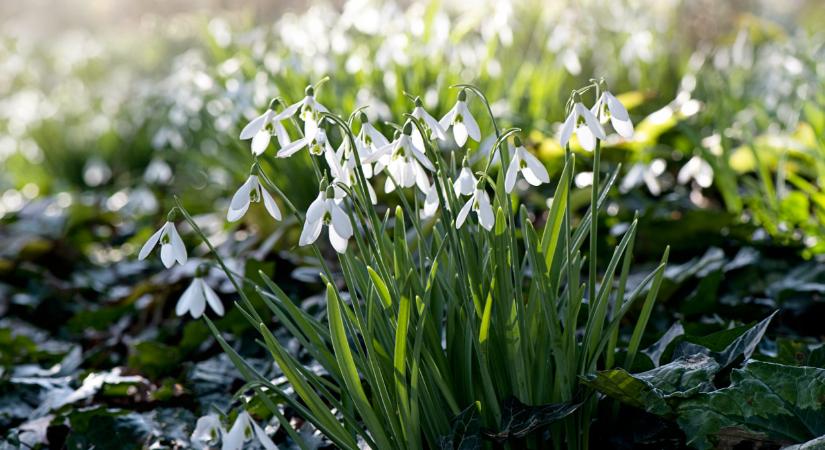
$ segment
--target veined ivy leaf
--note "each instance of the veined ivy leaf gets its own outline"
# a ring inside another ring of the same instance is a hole
[[[688,437],[688,444],[701,449],[713,448],[721,431],[731,428],[741,428],[752,433],[764,434],[778,441],[805,442],[825,434],[825,369],[806,367],[796,367],[751,360],[744,368],[734,370],[731,375],[731,383],[729,387],[712,392],[702,393],[679,404],[677,409],[678,423]]]

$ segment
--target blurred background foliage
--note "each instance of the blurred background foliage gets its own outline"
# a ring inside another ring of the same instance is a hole
[[[344,117],[361,105],[373,121],[396,121],[413,106],[403,92],[421,96],[428,110],[440,118],[454,103],[453,83],[473,83],[486,93],[501,124],[526,129],[529,144],[554,174],[560,172],[563,153],[556,137],[570,90],[601,76],[628,107],[637,129],[632,141],[609,140],[603,153],[609,171],[621,166],[619,180],[601,221],[617,235],[639,211],[638,259],[653,263],[664,245],[673,245],[672,260],[657,320],[651,324],[651,343],[677,319],[695,336],[765,317],[775,308],[783,308],[763,349],[765,358],[778,357],[777,348],[802,348],[821,335],[811,317],[822,317],[825,279],[818,265],[825,250],[825,60],[825,8],[819,0],[689,0],[417,2],[341,1],[336,2],[200,0],[136,2],[39,0],[0,3],[0,365],[0,431],[19,437],[21,431],[49,432],[82,446],[94,433],[95,416],[114,408],[106,427],[149,434],[165,446],[185,445],[190,425],[211,404],[229,405],[240,381],[201,323],[172,319],[172,308],[198,262],[160,274],[158,261],[136,262],[137,249],[156,227],[177,194],[226,255],[238,256],[235,267],[251,276],[261,269],[293,287],[289,294],[319,315],[312,259],[297,250],[295,221],[274,225],[262,213],[230,227],[222,221],[230,193],[247,177],[251,158],[247,142],[237,140],[240,129],[276,96],[298,101],[305,86],[329,75],[317,98]],[[272,178],[301,209],[316,195],[307,155],[277,160],[270,155],[264,162]],[[243,320],[230,312],[218,327],[236,333],[238,347],[267,366]],[[526,202],[541,212],[554,184],[529,192]],[[586,172],[577,177],[574,199],[587,200],[590,181]],[[216,272],[210,282],[226,295],[232,289]],[[57,401],[72,391],[82,410]],[[482,154],[490,139],[469,151]],[[588,166],[589,155],[581,151],[581,165]],[[39,428],[30,420],[49,417]],[[486,119],[480,119],[482,130],[492,130]],[[470,105],[482,117],[479,101]]]

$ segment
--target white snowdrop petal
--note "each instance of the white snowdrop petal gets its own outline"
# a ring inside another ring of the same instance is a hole
[[[571,111],[564,123],[561,130],[560,142],[562,147],[567,145],[575,127],[575,123],[577,119],[577,115],[575,110]]]
[[[162,262],[164,266],[168,269],[174,265],[175,259],[174,253],[171,244],[162,244],[160,253]]]
[[[467,140],[468,134],[468,130],[463,122],[457,122],[453,124],[453,135],[457,145],[460,147],[464,146]]]
[[[275,220],[280,221],[282,218],[281,212],[277,204],[274,199],[269,192],[262,188],[261,191],[265,208],[267,211]]]
[[[477,181],[474,175],[470,169],[464,166],[460,172],[459,177],[455,181],[453,185],[456,195],[471,195],[475,187]]]
[[[246,439],[246,429],[248,426],[249,417],[247,412],[241,411],[235,421],[229,432],[224,435],[222,441],[222,450],[241,450]]]
[[[282,158],[290,157],[298,151],[307,146],[309,141],[305,138],[300,138],[282,147],[278,152],[276,156]]]
[[[634,128],[632,123],[629,119],[621,120],[611,115],[611,124],[618,134],[624,138],[628,139],[632,137],[634,132]]]
[[[201,417],[197,420],[195,429],[191,435],[190,440],[193,446],[198,449],[202,449],[206,446],[214,446],[220,438],[221,434],[226,434],[221,425],[220,420],[214,413]]]
[[[345,253],[348,245],[348,239],[340,235],[333,225],[328,228],[328,236],[330,243],[335,250],[339,253]]]
[[[425,124],[429,127],[432,134],[438,139],[442,140],[446,138],[446,128],[441,125],[434,117],[427,112],[422,110]]]
[[[231,199],[227,216],[227,220],[231,222],[239,220],[247,211],[250,203],[250,194],[257,184],[257,178],[253,179],[254,174],[247,179],[235,193]]]
[[[325,193],[320,191],[316,198],[310,205],[307,210],[306,217],[306,222],[315,222],[321,220],[325,211]]]
[[[177,316],[183,316],[190,310],[193,299],[196,294],[198,287],[197,278],[195,278],[183,293],[178,301],[176,305],[175,311]]]
[[[413,162],[412,165],[415,176],[415,183],[421,191],[422,193],[426,193],[430,183],[429,182],[427,175],[423,168],[417,163]]]
[[[423,153],[413,148],[412,152],[414,157],[429,171],[434,172],[435,168],[433,164],[427,156]]]
[[[186,252],[186,247],[183,243],[183,239],[181,239],[177,229],[175,227],[171,222],[166,222],[169,224],[169,228],[167,232],[167,236],[169,236],[169,243],[172,244],[172,254],[177,262],[181,265],[186,264],[187,257]]]
[[[141,249],[138,256],[139,260],[144,260],[151,252],[159,240],[163,232],[165,227],[161,227],[148,239]]]
[[[219,316],[223,316],[225,311],[222,303],[217,295],[211,287],[204,281],[202,283],[206,301],[215,313]]]
[[[440,127],[444,130],[448,130],[451,125],[458,111],[457,109],[458,103],[445,114],[439,122]]]
[[[260,130],[252,139],[251,148],[253,155],[259,155],[263,154],[269,145],[271,139],[271,135],[269,131],[265,130]]]
[[[550,183],[549,175],[544,165],[532,154],[525,149],[523,149],[521,155],[527,166],[525,171],[529,170],[531,173],[539,183]],[[535,182],[530,184],[537,185]]]
[[[586,125],[590,130],[595,137],[602,140],[607,139],[603,128],[594,114],[580,103],[577,103],[578,111],[580,115],[584,117]]]
[[[193,285],[196,285],[196,289],[190,301],[189,307],[189,311],[192,317],[196,319],[201,317],[206,309],[205,284],[201,278],[197,278],[193,281]]]
[[[475,119],[464,102],[460,102],[462,103],[462,116],[465,127],[468,134],[471,138],[477,142],[479,142],[481,138],[480,130],[478,125]]]
[[[302,231],[299,241],[299,246],[305,246],[313,243],[316,241],[320,234],[324,223],[320,220],[310,222],[306,222]]]
[[[477,212],[479,222],[487,231],[491,230],[495,222],[495,218],[489,198],[486,192],[481,191],[476,194],[479,204],[479,208]]]
[[[256,134],[264,128],[267,120],[269,116],[269,110],[254,119],[247,124],[242,130],[239,137],[241,140],[245,140],[253,138]]]
[[[286,129],[281,122],[275,122],[273,126],[278,142],[279,146],[283,147],[291,143],[291,139]]]
[[[289,106],[279,113],[278,113],[271,119],[274,121],[281,121],[285,119],[293,116],[304,103],[303,98],[302,100],[293,104]]]
[[[505,180],[505,190],[507,193],[511,193],[514,187],[519,169],[520,163],[518,155],[516,155],[510,162],[506,173]]]
[[[605,92],[603,95],[606,100],[607,106],[611,116],[623,121],[629,121],[629,116],[628,112],[624,106],[613,94],[609,92]]]
[[[319,129],[318,124],[314,117],[310,116],[311,117],[307,117],[304,123],[304,137],[310,141],[316,138],[319,134]]]
[[[464,205],[459,212],[457,216],[455,225],[457,229],[461,227],[465,221],[472,207],[474,200],[472,196]]]
[[[328,205],[331,215],[331,224],[333,228],[335,228],[337,233],[341,236],[347,239],[353,235],[353,229],[349,218],[340,206],[334,204],[334,200],[330,199]]]
[[[593,151],[595,148],[595,144],[596,140],[590,128],[589,129],[586,125],[582,125],[576,129],[576,134],[579,140],[580,145],[587,151]]]

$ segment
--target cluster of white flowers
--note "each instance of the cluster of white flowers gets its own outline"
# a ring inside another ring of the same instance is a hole
[[[268,436],[263,428],[254,421],[245,410],[239,412],[231,428],[227,431],[223,426],[219,417],[214,414],[209,414],[198,419],[195,429],[190,438],[193,447],[199,449],[211,447],[221,441],[221,450],[240,450],[246,447],[246,443],[255,437],[263,448],[267,450],[274,450],[278,448]]]
[[[315,163],[321,177],[318,195],[306,210],[299,242],[301,246],[314,245],[326,225],[329,243],[338,253],[345,253],[356,228],[352,215],[347,213],[346,198],[362,186],[372,205],[377,203],[376,191],[368,181],[384,173],[384,193],[416,187],[424,199],[419,215],[424,219],[433,219],[446,196],[442,190],[451,185],[457,200],[465,201],[455,217],[455,228],[466,225],[470,212],[474,212],[479,226],[490,232],[495,224],[495,215],[487,188],[490,157],[484,171],[474,173],[467,157],[453,180],[446,178],[439,191],[438,169],[431,156],[441,160],[438,154],[427,155],[427,150],[435,148],[465,148],[469,138],[480,144],[481,130],[468,105],[468,88],[461,88],[455,105],[439,120],[425,110],[420,99],[416,98],[413,110],[402,127],[398,127],[392,140],[387,139],[368,119],[362,110],[357,116],[362,126],[356,135],[347,125],[341,145],[334,149],[323,127],[338,120],[315,97],[315,87],[308,86],[303,99],[276,112],[281,100],[273,100],[265,112],[251,120],[242,130],[240,139],[251,139],[251,150],[256,159],[249,176],[231,198],[226,217],[231,223],[240,220],[254,203],[263,203],[265,209],[275,221],[282,220],[282,213],[270,189],[283,195],[261,170],[257,158],[264,154],[275,136],[280,148],[275,156],[286,159],[305,147],[311,156],[323,156],[328,172],[321,172],[319,163]],[[574,132],[582,148],[592,151],[606,136],[602,123],[609,121],[620,136],[630,138],[633,133],[633,125],[626,109],[613,94],[604,90],[590,109],[579,101],[570,103],[569,115],[560,128],[560,142],[567,147]],[[501,153],[509,150],[504,182],[505,193],[512,193],[520,176],[532,187],[551,181],[547,169],[524,145],[517,134],[510,144],[504,141],[500,147]],[[184,292],[176,307],[176,314],[199,318],[209,306],[219,316],[224,314],[224,309],[217,295],[203,279],[207,269],[199,267],[191,284]],[[187,263],[187,249],[174,225],[174,209],[165,224],[150,237],[138,255],[143,260],[159,243],[161,259],[166,268]],[[285,123],[296,124],[300,137],[293,140]],[[575,94],[573,98],[579,99],[584,90]]]

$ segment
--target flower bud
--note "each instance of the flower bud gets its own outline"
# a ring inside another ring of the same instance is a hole
[[[270,110],[274,110],[278,103],[278,99],[277,98],[273,98],[269,103],[268,108]]]
[[[466,93],[466,89],[462,89],[459,93],[458,96],[458,101],[466,101],[467,95]]]
[[[307,86],[305,90],[305,95],[308,96],[313,96],[314,94],[314,90],[313,86],[309,85],[311,86]]]
[[[369,122],[368,117],[365,112],[361,111],[360,113],[360,117],[359,118],[361,123],[364,124],[365,124]]]
[[[404,126],[403,130],[403,134],[410,136],[412,133],[412,129],[413,125],[409,120]]]
[[[522,146],[522,142],[519,136],[517,135],[515,135],[513,139],[514,146],[517,148]]]

